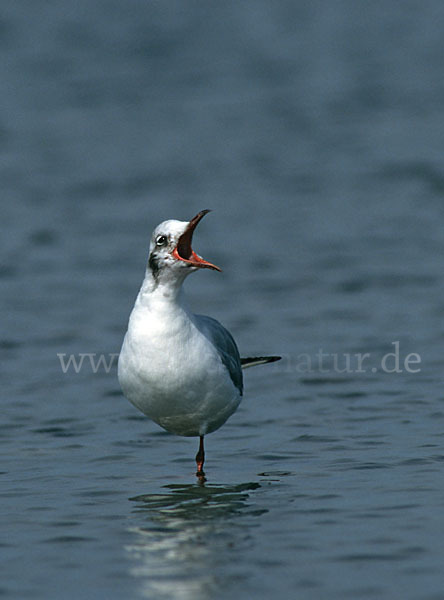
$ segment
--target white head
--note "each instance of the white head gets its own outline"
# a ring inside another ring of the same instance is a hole
[[[208,268],[221,271],[219,267],[203,259],[193,251],[191,245],[193,233],[200,220],[210,211],[204,209],[188,222],[173,220],[167,220],[158,225],[152,234],[147,271],[156,282],[171,280],[182,281],[189,273],[201,268]]]

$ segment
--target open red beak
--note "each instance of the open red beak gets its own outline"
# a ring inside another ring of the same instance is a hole
[[[190,221],[184,233],[180,237],[176,247],[173,251],[172,254],[176,259],[181,260],[193,266],[201,268],[209,268],[214,270],[221,271],[219,267],[203,259],[193,251],[191,245],[193,233],[197,225],[200,221],[210,210],[206,209],[201,211],[194,217]]]

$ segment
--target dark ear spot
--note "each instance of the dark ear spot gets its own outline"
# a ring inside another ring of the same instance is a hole
[[[148,264],[152,272],[154,278],[157,279],[160,270],[159,263],[157,256],[152,252],[149,257],[149,259]]]

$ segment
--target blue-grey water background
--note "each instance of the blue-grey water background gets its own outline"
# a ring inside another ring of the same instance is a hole
[[[439,1],[232,2],[64,1],[3,0],[0,8],[1,296],[0,595],[8,599],[141,598],[195,600],[219,598],[392,599],[444,599],[444,490],[443,299],[444,287],[444,4]],[[224,273],[198,272],[185,282],[191,307],[219,319],[232,331],[243,354],[282,353],[282,362],[245,372],[245,402],[225,426],[207,438],[207,486],[197,486],[194,475],[195,439],[170,436],[138,413],[120,394],[115,368],[94,373],[87,359],[79,372],[63,371],[57,354],[117,353],[143,275],[151,229],[166,218],[188,219],[204,207],[213,209],[195,233],[195,250],[222,267]],[[336,372],[332,354],[343,370],[346,354],[370,353],[366,372]],[[402,372],[382,372],[380,359],[394,348],[398,341]],[[403,360],[410,353],[420,354],[420,372],[406,373]],[[330,353],[321,370],[316,354]]]

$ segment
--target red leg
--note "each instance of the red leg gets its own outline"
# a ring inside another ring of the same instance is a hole
[[[204,436],[200,436],[200,442],[199,449],[196,455],[196,459],[197,469],[196,476],[200,478],[203,478],[205,474],[203,470],[204,460],[205,460],[204,445]]]

